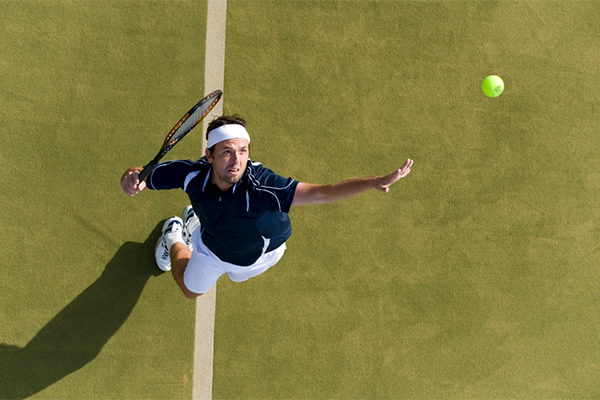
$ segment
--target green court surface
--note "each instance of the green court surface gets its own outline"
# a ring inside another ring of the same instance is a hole
[[[386,194],[372,191],[343,203],[291,209],[294,230],[284,259],[267,273],[239,285],[221,278],[217,291],[213,399],[591,399],[600,397],[600,165],[599,110],[600,2],[589,1],[228,1],[224,111],[246,116],[252,137],[251,158],[282,174],[304,182],[326,183],[343,178],[390,173],[409,157],[415,160],[413,171]],[[0,1],[0,131],[4,145],[0,155],[1,249],[0,296],[0,398],[191,399],[195,304],[183,298],[170,276],[157,274],[152,253],[162,220],[181,211],[187,202],[183,193],[144,193],[130,199],[120,189],[118,181],[125,168],[150,161],[171,125],[203,95],[207,1],[60,1]],[[195,158],[200,154],[201,134],[187,137],[167,158]],[[489,74],[501,75],[507,87],[496,100],[483,96],[481,82]]]
[[[181,193],[156,193],[130,199],[120,190],[119,177],[128,166],[146,163],[154,156],[166,134],[186,110],[203,96],[206,2],[39,1],[23,2],[1,1],[0,8],[0,130],[2,138],[0,194],[2,234],[0,285],[0,398],[20,398],[36,393],[36,398],[189,398],[192,392],[194,303],[185,300],[167,274],[157,277],[153,253],[160,221],[182,211],[187,201]],[[175,151],[174,157],[195,157],[201,150],[201,137],[196,135]]]

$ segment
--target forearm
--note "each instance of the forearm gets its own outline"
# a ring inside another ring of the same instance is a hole
[[[294,201],[294,205],[305,205],[330,203],[345,200],[372,189],[376,188],[376,184],[378,177],[364,177],[362,178],[353,178],[325,185],[305,184],[299,188],[303,193],[299,196],[295,197]]]
[[[401,168],[388,175],[354,178],[341,181],[326,185],[319,185],[299,182],[296,188],[292,205],[304,205],[328,203],[345,200],[371,189],[375,189],[387,193],[391,185],[409,174],[413,163],[412,159],[408,159]]]

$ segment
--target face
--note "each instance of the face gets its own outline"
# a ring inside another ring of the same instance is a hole
[[[226,191],[241,179],[246,169],[249,156],[249,148],[247,139],[231,139],[217,143],[211,155],[207,148],[206,153],[208,162],[212,164],[213,170],[212,178],[212,183],[218,186],[222,191]]]

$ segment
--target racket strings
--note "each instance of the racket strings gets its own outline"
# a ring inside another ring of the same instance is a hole
[[[177,129],[174,133],[169,140],[169,144],[173,144],[184,136],[199,123],[214,106],[218,102],[219,96],[209,101],[202,104],[188,116],[188,117]]]

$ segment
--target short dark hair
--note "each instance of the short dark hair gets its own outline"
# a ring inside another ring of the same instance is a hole
[[[208,140],[209,135],[211,131],[221,126],[229,124],[237,124],[242,125],[245,129],[247,124],[245,120],[242,116],[236,114],[231,116],[223,115],[216,118],[208,124],[206,136],[206,140]],[[209,149],[211,155],[214,151],[214,146]]]
[[[214,120],[209,123],[207,129],[206,138],[208,141],[209,134],[211,131],[221,126],[229,124],[237,124],[242,125],[245,129],[247,124],[245,120],[242,116],[236,114],[231,116],[223,115],[214,119]]]

